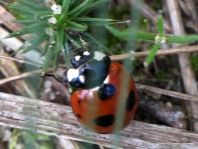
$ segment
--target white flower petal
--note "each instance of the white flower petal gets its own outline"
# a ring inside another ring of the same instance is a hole
[[[53,11],[57,9],[57,5],[55,4],[54,3],[51,7],[51,11],[52,9]]]
[[[59,5],[57,5],[57,8],[53,11],[55,15],[56,14],[61,14],[62,12],[62,7]]]
[[[51,10],[52,10],[54,14],[61,14],[62,13],[62,9],[61,5],[54,4],[51,6]]]
[[[55,17],[50,17],[52,18],[48,19],[48,22],[52,24],[56,24],[57,21]]]

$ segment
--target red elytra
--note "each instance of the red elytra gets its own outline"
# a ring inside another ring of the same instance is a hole
[[[99,91],[97,88],[91,89],[83,89],[74,91],[71,97],[71,105],[74,113],[79,121],[87,127],[98,133],[111,133],[115,131],[119,131],[115,125],[119,125],[116,119],[116,113],[118,112],[119,106],[122,102],[126,103],[123,115],[124,115],[123,120],[123,125],[119,128],[121,129],[127,126],[134,117],[138,104],[139,99],[135,85],[135,84],[133,80],[129,75],[129,74],[122,64],[116,62],[112,62],[110,66],[109,73],[108,78],[109,76],[109,83],[115,86],[116,91],[114,95],[111,97],[107,99],[103,100],[100,99],[98,92]],[[125,97],[127,98],[119,98],[122,90],[121,88],[123,80],[123,76],[128,76],[129,80],[127,95]]]

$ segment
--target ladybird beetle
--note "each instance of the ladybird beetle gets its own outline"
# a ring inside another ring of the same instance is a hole
[[[79,89],[74,91],[71,96],[71,105],[73,112],[79,121],[86,126],[96,132],[105,134],[115,132],[115,128],[117,132],[116,125],[119,123],[116,118],[116,114],[119,107],[120,101],[126,103],[125,110],[124,108],[123,124],[121,129],[128,125],[133,118],[136,110],[139,99],[135,85],[134,80],[128,75],[130,75],[127,71],[122,64],[115,62],[111,62],[108,68],[108,74],[104,80],[100,85],[93,88],[89,88],[85,89],[86,88]],[[123,75],[127,75],[130,78],[127,92],[126,99],[122,99],[120,98]],[[104,72],[98,72],[97,76],[98,75]]]

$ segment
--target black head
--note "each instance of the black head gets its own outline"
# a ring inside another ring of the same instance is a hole
[[[94,87],[99,86],[103,83],[108,74],[110,65],[111,62],[109,57],[102,53],[103,54],[99,54],[102,52],[94,52],[94,54],[92,55],[86,51],[84,51],[83,54],[83,56],[76,55],[76,56],[72,58],[72,64],[74,67],[75,68],[70,68],[67,72],[66,76],[69,83],[72,87],[77,88],[89,89]]]
[[[71,63],[75,69],[76,68],[77,68],[87,62],[91,59],[93,58],[93,53],[92,53],[88,51],[79,51],[76,55],[71,58]]]

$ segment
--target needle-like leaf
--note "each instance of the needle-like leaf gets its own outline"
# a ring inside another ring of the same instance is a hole
[[[84,25],[76,22],[70,21],[68,21],[68,27],[67,25],[68,29],[79,32],[83,32],[87,30],[88,26],[87,28],[87,25]]]
[[[45,26],[46,22],[38,22],[36,23],[35,23],[31,25],[24,27],[20,30],[15,32],[11,33],[7,38],[18,36],[31,33],[43,32],[44,29],[45,31]]]
[[[158,44],[154,44],[150,51],[150,53],[146,59],[145,61],[148,66],[154,59],[155,55],[159,49],[160,48],[160,44],[156,43]]]
[[[163,17],[161,16],[159,16],[157,22],[157,30],[160,36],[163,36],[164,34],[164,24]]]

